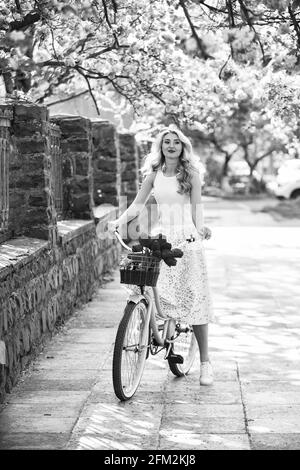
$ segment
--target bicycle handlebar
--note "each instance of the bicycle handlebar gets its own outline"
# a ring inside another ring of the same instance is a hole
[[[118,240],[121,245],[127,250],[131,252],[132,252],[132,250],[129,246],[125,244],[118,231],[119,230],[115,230],[114,233],[114,234]]]

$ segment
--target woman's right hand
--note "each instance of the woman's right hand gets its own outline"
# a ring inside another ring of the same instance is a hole
[[[110,221],[107,223],[107,227],[108,231],[112,233],[116,231],[119,225],[118,221],[116,220],[112,221]]]

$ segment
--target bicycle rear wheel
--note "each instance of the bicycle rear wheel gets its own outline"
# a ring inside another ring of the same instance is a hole
[[[149,325],[146,321],[147,315],[147,306],[146,301],[142,300],[136,304],[133,302],[129,302],[124,310],[124,314],[119,326],[116,337],[113,358],[113,383],[115,394],[121,401],[125,401],[131,398],[137,390],[143,373],[148,349],[149,335]]]
[[[178,377],[181,377],[188,374],[193,364],[196,355],[197,347],[197,342],[191,326],[189,325],[180,325],[175,327],[179,333],[180,331],[179,337],[174,341],[173,346],[173,353],[183,356],[183,364],[175,363],[168,360],[169,367],[172,373]]]

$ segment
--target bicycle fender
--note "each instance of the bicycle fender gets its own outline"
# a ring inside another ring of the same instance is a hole
[[[135,303],[136,304],[140,302],[142,300],[146,300],[144,296],[141,294],[134,294],[130,295],[127,299],[127,303],[131,301]]]

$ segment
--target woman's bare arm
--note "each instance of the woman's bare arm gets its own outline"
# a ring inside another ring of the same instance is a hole
[[[134,200],[124,213],[117,219],[114,222],[115,225],[118,226],[125,224],[129,222],[139,215],[144,207],[149,197],[152,190],[155,176],[155,173],[153,172],[145,178]]]
[[[203,239],[210,239],[212,234],[211,229],[203,225],[204,222],[203,217],[203,207],[201,194],[202,190],[201,191],[202,185],[200,175],[196,170],[193,174],[192,181],[191,180],[192,185],[191,196],[192,216],[194,224],[198,232]]]
[[[192,186],[191,193],[191,202],[192,218],[195,226],[199,234],[203,228],[203,211],[202,207],[201,186],[200,174],[196,171],[193,171],[192,179],[191,182]]]

